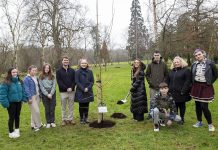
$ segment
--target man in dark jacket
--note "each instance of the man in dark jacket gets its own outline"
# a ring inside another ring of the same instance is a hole
[[[162,58],[160,52],[156,50],[153,55],[152,62],[149,64],[148,65],[145,75],[146,78],[149,85],[150,91],[150,100],[152,100],[154,96],[158,93],[159,85],[161,83],[165,81],[166,81],[168,75],[168,71],[167,66],[162,60]],[[152,118],[151,117],[149,114],[148,119]],[[150,103],[151,105],[151,102]]]
[[[73,119],[73,109],[75,93],[75,73],[74,69],[70,68],[69,65],[69,58],[67,57],[63,57],[62,60],[62,66],[61,68],[57,70],[56,75],[57,82],[59,87],[61,103],[62,117],[62,126],[64,126],[68,123],[75,125],[75,121]],[[69,111],[69,115],[66,114],[66,105],[68,104]]]

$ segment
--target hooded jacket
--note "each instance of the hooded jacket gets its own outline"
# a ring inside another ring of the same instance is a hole
[[[165,81],[167,80],[168,72],[167,66],[162,60],[162,58],[158,64],[155,60],[154,62],[154,58],[152,58],[152,62],[148,65],[145,75],[149,85],[149,87],[157,90],[159,89],[159,85],[160,83]]]

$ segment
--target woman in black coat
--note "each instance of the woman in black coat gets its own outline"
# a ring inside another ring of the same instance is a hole
[[[169,90],[173,97],[173,98],[175,101],[177,109],[177,112],[180,111],[180,114],[182,121],[179,123],[183,124],[184,122],[184,118],[186,107],[186,102],[190,100],[191,100],[190,94],[191,82],[191,73],[189,69],[186,67],[188,66],[187,64],[181,57],[177,56],[173,59],[173,62],[171,68],[172,70],[170,71],[168,80]]]
[[[136,59],[134,62],[131,75],[132,82],[132,86],[130,90],[131,94],[131,107],[130,109],[133,114],[133,119],[137,121],[143,121],[144,119],[144,113],[146,113],[148,112],[147,105],[147,98],[145,86],[144,79],[144,71],[146,67],[141,61],[142,60]]]
[[[75,76],[75,81],[77,86],[76,88],[75,101],[79,102],[79,103],[80,123],[82,124],[89,123],[88,119],[89,103],[94,101],[93,90],[92,88],[94,83],[94,79],[92,71],[89,68],[89,67],[88,63],[86,59],[81,59],[79,65],[79,69],[76,71]]]

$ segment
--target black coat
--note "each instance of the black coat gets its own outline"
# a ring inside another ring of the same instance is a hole
[[[59,87],[59,91],[62,92],[67,92],[67,91],[68,88],[72,88],[73,92],[75,88],[75,73],[74,69],[73,69],[69,67],[68,68],[67,70],[62,67],[61,68],[57,70],[56,75],[57,82]]]
[[[93,74],[91,70],[87,69],[86,69],[81,68],[77,70],[75,74],[75,81],[77,86],[76,88],[75,101],[81,103],[91,102],[94,101],[93,89],[92,88],[94,83],[94,79]],[[88,92],[84,92],[85,88],[88,88]]]
[[[185,102],[191,100],[190,94],[191,84],[191,71],[186,67],[184,68],[175,68],[170,71],[168,80],[169,90],[173,97],[175,102]]]
[[[147,105],[147,98],[145,86],[144,79],[145,74],[144,76],[145,65],[143,63],[143,66],[140,72],[139,71],[139,75],[137,79],[134,77],[132,80],[132,88],[130,89],[131,93],[131,107],[130,109],[132,113],[137,114],[141,114],[146,113],[148,112]],[[133,70],[132,73],[134,74]]]

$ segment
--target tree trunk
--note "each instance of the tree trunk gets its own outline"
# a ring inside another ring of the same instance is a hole
[[[101,81],[100,76],[101,75],[97,74],[97,82],[96,80],[97,88],[97,102],[98,108],[102,103],[102,85]],[[103,120],[102,121],[103,117],[103,113],[98,113],[98,123],[101,123]]]

